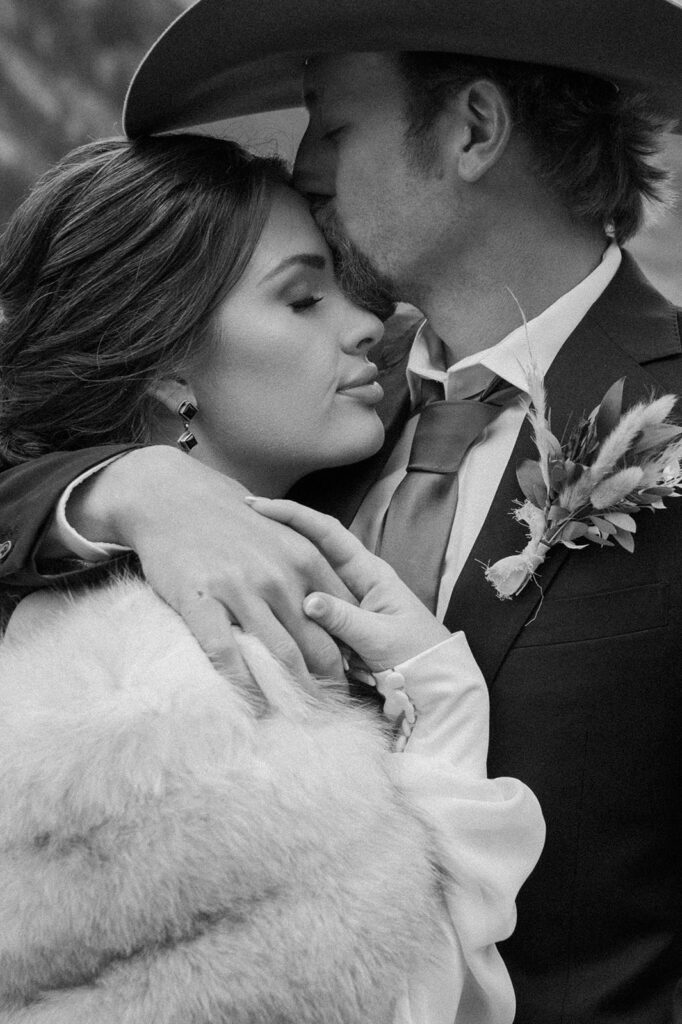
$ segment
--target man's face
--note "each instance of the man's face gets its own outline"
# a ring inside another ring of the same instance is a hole
[[[325,56],[312,59],[305,72],[304,93],[311,120],[298,152],[294,170],[294,186],[311,197],[314,211],[323,231],[329,232],[331,246],[335,248],[334,234],[343,233],[401,298],[418,303],[422,289],[421,278],[428,273],[433,254],[437,254],[444,230],[452,216],[451,199],[436,158],[433,168],[423,169],[411,155],[405,137],[407,126],[403,83],[390,55],[366,53]]]

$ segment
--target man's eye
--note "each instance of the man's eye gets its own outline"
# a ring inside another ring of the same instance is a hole
[[[321,301],[323,297],[310,296],[306,298],[289,303],[290,308],[297,312],[304,311],[311,308]]]

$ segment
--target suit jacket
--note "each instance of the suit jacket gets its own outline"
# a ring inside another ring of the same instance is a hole
[[[491,701],[490,774],[519,777],[536,792],[547,820],[547,843],[539,865],[519,895],[517,932],[501,948],[518,995],[516,1024],[668,1024],[673,1018],[673,990],[682,973],[682,746],[682,502],[671,501],[666,511],[638,514],[634,555],[617,548],[553,549],[537,580],[511,601],[500,601],[484,577],[482,566],[521,549],[526,537],[509,512],[521,496],[515,468],[522,459],[536,455],[528,426],[524,425],[490,510],[452,594],[445,620],[450,629],[463,629],[489,684]],[[682,394],[681,315],[647,283],[627,253],[614,280],[567,341],[545,377],[554,431],[560,437],[571,417],[592,409],[615,380],[626,377],[626,405],[654,390]],[[296,495],[349,522],[386,461],[410,409],[405,382],[406,344],[397,344],[384,357],[387,445],[359,468],[309,479]]]
[[[490,774],[519,777],[537,793],[548,823],[547,844],[539,865],[519,896],[517,932],[501,947],[518,994],[517,1024],[670,1024],[675,986],[682,973],[682,862],[679,839],[682,829],[682,679],[682,502],[672,502],[666,511],[639,514],[634,555],[619,549],[553,550],[539,575],[539,588],[531,585],[513,601],[500,602],[484,579],[481,563],[492,562],[523,547],[524,534],[508,513],[520,494],[515,475],[517,462],[535,454],[528,429],[524,426],[481,532],[454,590],[445,621],[451,629],[463,629],[489,683],[491,703]],[[546,379],[555,432],[560,435],[571,415],[591,410],[614,380],[626,376],[626,402],[655,389],[682,393],[682,316],[646,282],[627,255],[615,278],[562,348]],[[311,477],[297,488],[295,496],[350,521],[398,438],[409,409],[404,370],[409,339],[382,352],[387,440],[380,454],[355,467]],[[38,535],[32,504],[44,514],[70,479],[83,469],[87,456],[81,452],[52,467],[45,482],[38,464],[0,475],[0,509],[9,493],[13,522],[0,518],[0,540],[17,538],[0,571],[16,574]],[[11,479],[22,471],[20,488]]]

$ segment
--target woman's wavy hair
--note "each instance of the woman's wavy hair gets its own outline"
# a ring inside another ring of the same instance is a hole
[[[515,128],[524,134],[529,143],[533,171],[539,181],[549,188],[561,201],[575,219],[604,229],[622,243],[634,234],[642,224],[647,203],[667,200],[668,172],[655,161],[663,146],[663,133],[671,127],[641,92],[584,74],[557,68],[444,53],[405,52],[398,55],[398,68],[406,87],[409,143],[415,155],[427,164],[433,143],[430,129],[452,96],[477,77],[494,81],[507,95]]]
[[[136,442],[148,440],[154,401],[149,394],[150,384],[178,373],[209,339],[211,318],[218,303],[241,277],[257,244],[269,212],[273,187],[288,184],[289,174],[279,159],[254,157],[231,141],[184,134],[131,141],[119,137],[91,143],[73,151],[42,177],[10,221],[0,243],[0,465],[15,465],[46,453],[100,444]]]

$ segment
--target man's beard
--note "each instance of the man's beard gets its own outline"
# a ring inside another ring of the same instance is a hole
[[[313,215],[332,252],[335,272],[342,289],[356,304],[370,311],[383,320],[388,319],[394,312],[397,299],[390,281],[377,269],[369,258],[361,253],[345,232],[337,214],[328,201],[313,200],[311,207]]]

